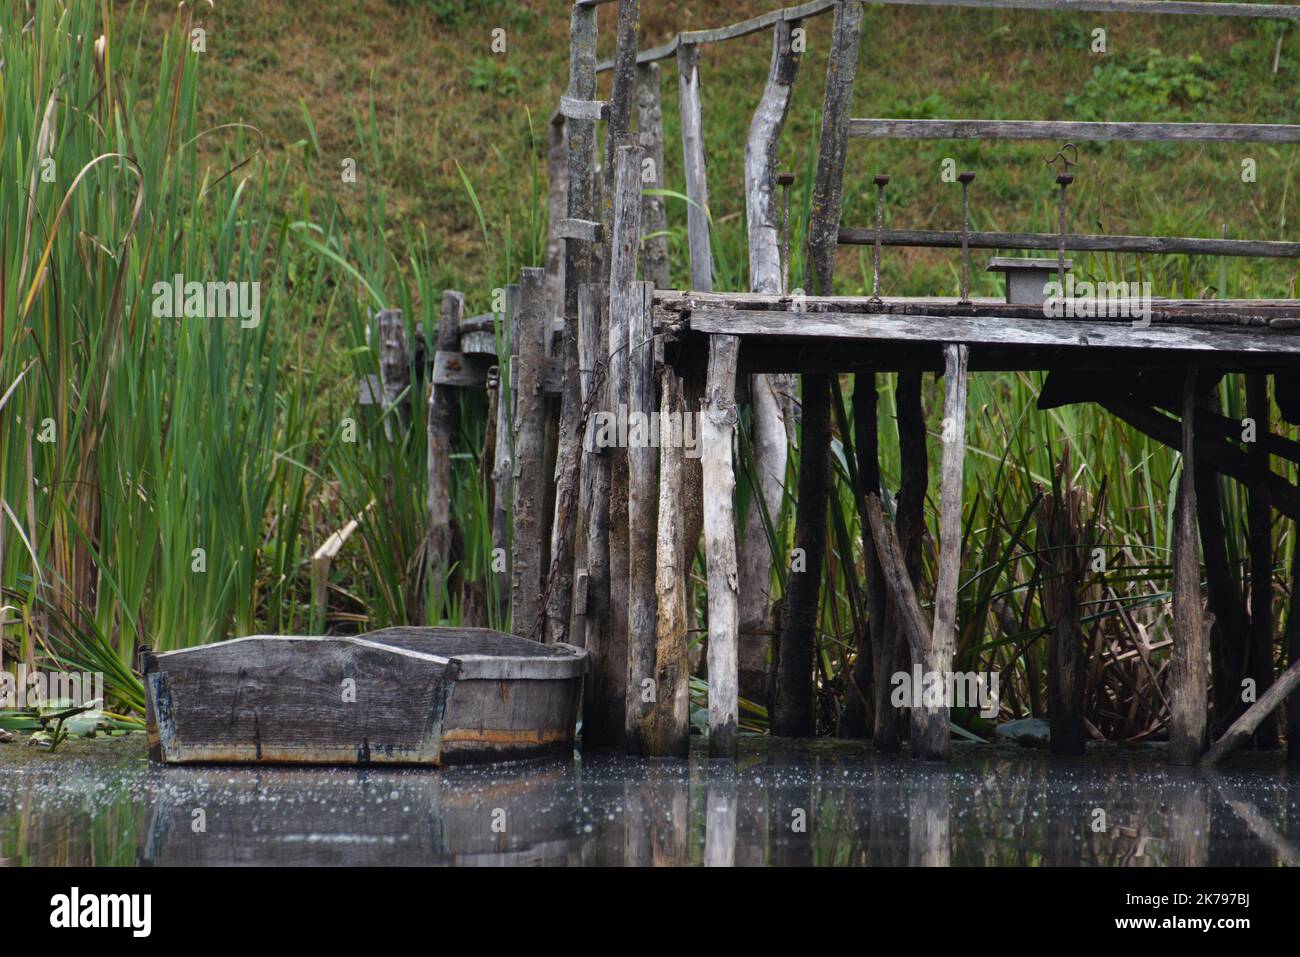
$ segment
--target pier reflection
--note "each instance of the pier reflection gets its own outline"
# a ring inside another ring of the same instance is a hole
[[[1168,769],[1158,751],[1097,750],[1080,760],[1056,760],[1037,752],[959,746],[950,765],[924,764],[848,742],[789,742],[746,738],[736,761],[711,760],[699,749],[688,761],[599,754],[557,760],[428,771],[152,767],[136,750],[116,745],[92,756],[63,756],[29,761],[0,775],[0,864],[293,865],[915,866],[982,865],[1042,866],[1285,865],[1300,864],[1300,770],[1281,765],[1274,756],[1248,756],[1221,772]]]

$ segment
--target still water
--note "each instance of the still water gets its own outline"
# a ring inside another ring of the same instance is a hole
[[[81,865],[535,865],[1199,865],[1267,865],[1300,863],[1300,771],[1273,755],[1243,755],[1218,773],[1166,769],[1159,750],[1097,749],[1079,762],[1021,749],[958,745],[949,766],[918,764],[903,756],[882,756],[855,742],[788,742],[746,737],[735,764],[693,753],[691,760],[639,760],[613,755],[430,771],[157,767],[149,763],[138,737],[77,743],[67,754],[18,756],[15,744],[0,746],[0,864]]]

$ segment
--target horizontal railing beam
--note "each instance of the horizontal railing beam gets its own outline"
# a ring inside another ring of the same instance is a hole
[[[1300,21],[1300,5],[1217,2],[1183,2],[1179,0],[871,0],[882,5],[1045,11],[1078,11],[1085,12],[1207,16]],[[642,64],[670,58],[682,44],[720,42],[760,32],[781,20],[791,21],[811,18],[833,10],[838,0],[812,0],[801,5],[780,9],[731,25],[712,29],[682,32],[663,45],[642,51],[638,54],[637,63]],[[599,62],[596,70],[603,72],[613,68],[613,59]],[[582,5],[594,5],[612,0],[577,0]]]
[[[1072,121],[857,118],[849,121],[849,136],[866,138],[1107,141],[1300,143],[1300,125],[1278,124],[1190,123],[1166,122],[1076,122]]]
[[[1293,242],[1128,235],[1066,234],[1065,248],[1072,251],[1202,255],[1300,259],[1300,243]],[[1058,250],[1060,243],[1060,235],[1051,233],[997,232],[970,232],[969,247],[983,249]],[[885,229],[880,232],[883,246],[900,247],[960,248],[963,243],[961,231]],[[846,228],[839,230],[839,243],[845,245],[873,245],[876,231],[869,228]]]

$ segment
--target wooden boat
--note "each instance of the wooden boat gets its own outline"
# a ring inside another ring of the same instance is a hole
[[[571,750],[587,657],[584,650],[564,644],[547,645],[487,629],[399,627],[351,637],[254,636],[142,657],[151,756],[162,763],[418,764],[427,765],[520,758]]]

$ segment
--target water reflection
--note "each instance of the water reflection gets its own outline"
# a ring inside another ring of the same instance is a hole
[[[747,738],[738,761],[634,760],[611,754],[576,759],[430,771],[203,768],[162,768],[149,765],[133,742],[116,742],[91,753],[29,759],[0,771],[0,864],[281,865],[838,865],[895,866],[996,865],[1260,865],[1300,863],[1300,769],[1281,766],[1273,756],[1247,756],[1229,769],[1212,773],[1166,769],[1160,753],[1101,750],[1073,762],[1021,750],[959,748],[950,766],[925,764],[840,742],[788,743]]]

